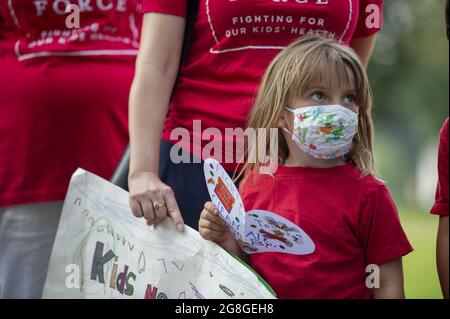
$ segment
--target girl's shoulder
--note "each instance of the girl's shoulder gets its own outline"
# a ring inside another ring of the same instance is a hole
[[[364,175],[360,169],[353,165],[352,171],[353,187],[349,187],[354,190],[353,191],[356,198],[362,203],[366,203],[370,201],[377,201],[381,205],[385,203],[393,204],[393,200],[392,196],[389,190],[388,184],[378,176],[370,175]]]
[[[379,177],[375,175],[364,175],[362,171],[357,167],[355,165],[351,165],[353,177],[356,182],[362,184],[360,185],[364,187],[373,188],[386,187],[386,182]]]
[[[239,184],[239,189],[240,191],[244,191],[248,189],[249,188],[253,189],[257,187],[261,187],[261,184],[268,184],[266,183],[270,180],[267,179],[273,178],[273,175],[263,174],[262,174],[257,170],[259,169],[252,169],[244,176]]]

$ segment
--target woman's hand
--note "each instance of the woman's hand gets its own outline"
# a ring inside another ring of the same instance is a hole
[[[161,181],[158,176],[152,173],[144,172],[137,172],[130,175],[129,179],[130,201],[130,206],[134,215],[139,218],[144,217],[149,225],[156,224],[162,221],[167,216],[171,217],[178,230],[183,232],[184,228],[184,222],[177,204],[173,190]]]

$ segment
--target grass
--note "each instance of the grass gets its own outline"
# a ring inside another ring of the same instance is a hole
[[[405,288],[407,298],[431,299],[432,298],[442,298],[436,267],[436,236],[439,217],[428,214],[425,212],[420,212],[400,209],[400,216],[402,224],[409,239],[415,250],[403,259],[404,266]]]

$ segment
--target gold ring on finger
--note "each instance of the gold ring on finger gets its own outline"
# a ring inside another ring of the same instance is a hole
[[[162,204],[156,201],[154,201],[153,203],[152,201],[153,208],[156,210],[165,206],[165,205]]]

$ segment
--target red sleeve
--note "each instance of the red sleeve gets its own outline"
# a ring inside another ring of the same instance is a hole
[[[370,36],[380,31],[382,26],[383,19],[383,0],[360,0],[359,12],[357,25],[354,33],[352,38],[357,38],[366,37]]]
[[[142,13],[150,12],[154,12],[167,14],[174,15],[182,17],[186,17],[187,5],[187,0],[142,0]]]
[[[413,249],[401,225],[400,219],[394,202],[385,185],[380,185],[370,193],[363,207],[359,223],[359,233],[360,241],[365,249],[366,261],[369,264],[374,264],[380,266],[387,262],[410,253]]]
[[[448,158],[449,146],[448,142],[449,138],[449,119],[447,118],[440,132],[440,139],[438,155],[438,182],[436,191],[435,202],[431,210],[431,213],[436,215],[447,216],[449,215],[449,197],[448,193],[449,183],[449,162]]]

